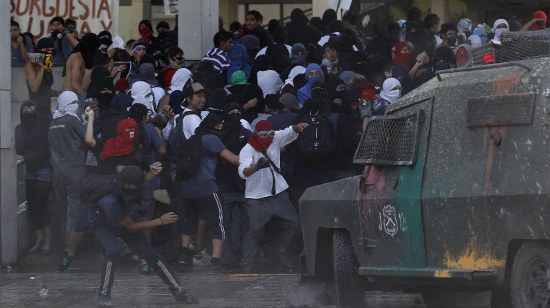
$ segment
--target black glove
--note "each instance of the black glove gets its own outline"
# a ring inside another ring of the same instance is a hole
[[[265,157],[261,157],[257,162],[255,165],[255,168],[258,170],[268,167],[269,167],[270,163],[268,159]]]

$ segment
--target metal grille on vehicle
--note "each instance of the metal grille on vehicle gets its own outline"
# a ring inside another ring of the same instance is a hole
[[[466,127],[481,127],[507,125],[512,125],[531,124],[533,120],[533,114],[536,94],[532,93],[526,93],[522,94],[516,94],[501,96],[477,97],[468,99]]]
[[[502,44],[500,48],[496,48],[496,56],[497,62],[506,62],[525,59],[527,58],[550,54],[550,30],[544,30],[521,32],[506,32],[502,34],[500,40]]]
[[[501,35],[500,41],[500,45],[489,44],[472,49],[472,54],[473,64],[476,65],[507,62],[520,60],[528,58],[550,54],[550,29],[545,30],[514,32],[506,32]]]
[[[367,126],[366,131],[363,135],[355,154],[354,159],[354,163],[363,163],[377,165],[413,165],[415,162],[420,130],[419,127],[422,121],[423,115],[422,110],[415,113],[402,116],[375,116],[370,119]]]

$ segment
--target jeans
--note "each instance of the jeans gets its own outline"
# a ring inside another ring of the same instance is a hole
[[[246,199],[246,209],[248,218],[249,226],[245,236],[243,248],[243,256],[241,262],[241,268],[246,269],[252,269],[255,257],[258,250],[258,243],[263,227],[268,223],[270,219],[276,217],[280,219],[278,229],[279,233],[276,239],[275,250],[280,261],[284,256],[287,247],[294,235],[300,224],[298,215],[294,209],[289,199],[288,193],[285,191],[276,195],[260,199]]]
[[[105,251],[105,254],[102,265],[102,272],[99,291],[100,295],[110,295],[114,279],[117,263],[124,250],[128,246],[150,265],[167,285],[173,295],[183,290],[181,283],[175,274],[167,265],[164,259],[150,243],[143,232],[130,233],[122,229],[122,227],[115,227],[104,224],[100,224],[95,226],[93,231],[95,236],[101,243]]]

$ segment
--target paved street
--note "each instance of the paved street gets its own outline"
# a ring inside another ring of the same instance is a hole
[[[322,298],[321,284],[302,283],[297,275],[245,275],[231,274],[227,275],[211,274],[201,270],[179,275],[183,283],[200,298],[201,303],[193,307],[335,307],[328,297]],[[99,277],[99,273],[55,273],[12,273],[0,275],[0,307],[96,307],[97,284]],[[114,307],[181,307],[182,305],[175,302],[163,283],[155,276],[143,277],[126,271],[118,274],[112,296]],[[376,293],[369,301],[369,307],[402,308],[423,307],[418,296],[412,295]],[[38,294],[43,287],[48,289],[48,295],[44,299]]]
[[[93,238],[84,238],[79,255],[64,274],[55,272],[61,257],[60,250],[48,256],[33,255],[22,258],[18,264],[14,264],[9,272],[4,268],[0,276],[0,307],[97,307],[97,288],[100,277],[99,270],[102,258],[99,247]],[[178,275],[185,287],[200,297],[200,304],[192,307],[335,307],[334,301],[333,286],[322,281],[308,279],[303,281],[298,274],[267,274],[245,275],[235,273],[229,274],[211,274],[208,266],[196,266],[190,271],[178,271]],[[118,267],[112,297],[114,307],[179,307],[184,306],[176,302],[158,276],[140,276],[138,263],[127,255]],[[419,294],[404,294],[400,292],[366,292],[368,308],[425,308]],[[41,297],[39,293],[45,287],[48,291],[46,297]]]
[[[55,271],[61,256],[61,251],[47,256],[32,255],[21,259],[19,263],[14,265],[8,273],[5,268],[0,275],[0,307],[97,307],[97,290],[101,258],[100,249],[92,239],[85,239],[81,247],[79,256],[65,273],[59,273]],[[320,281],[302,281],[298,274],[264,274],[252,275],[230,274],[216,274],[210,273],[207,266],[197,266],[191,271],[177,273],[185,286],[200,298],[200,304],[193,307],[335,307],[331,297],[332,287]],[[127,256],[118,268],[112,296],[113,306],[118,307],[181,307],[182,305],[175,302],[163,282],[156,275],[141,276],[136,262]],[[415,294],[387,293],[375,292],[368,295],[370,307],[385,308],[418,308],[423,307],[419,296]],[[48,289],[47,296],[41,297],[39,293],[44,288]]]

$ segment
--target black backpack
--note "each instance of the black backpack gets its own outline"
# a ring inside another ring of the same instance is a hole
[[[117,187],[118,178],[118,174],[108,175],[104,175],[92,174],[86,176],[82,181],[79,187],[79,192],[82,202],[94,205],[104,196],[115,191]]]
[[[317,112],[318,113],[303,116],[299,122],[300,123],[306,123],[309,125],[298,137],[296,141],[296,148],[300,157],[309,161],[319,161],[328,158],[334,150],[335,144],[334,134],[328,120]]]
[[[150,141],[147,135],[144,127],[142,124],[138,124],[138,138],[135,139],[134,144],[134,156],[136,161],[136,165],[140,167],[143,171],[149,171],[150,167],[150,158],[152,149],[150,146]]]
[[[170,133],[168,142],[169,146],[168,153],[168,157],[171,162],[175,164],[176,168],[176,181],[179,181],[183,179],[189,178],[195,174],[199,169],[202,156],[202,136],[195,134],[188,139],[185,136],[183,132],[183,118],[187,115],[195,113],[187,111],[176,119],[176,124]]]

